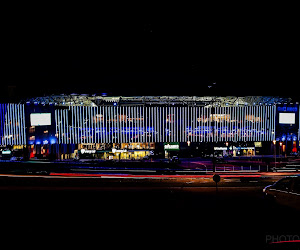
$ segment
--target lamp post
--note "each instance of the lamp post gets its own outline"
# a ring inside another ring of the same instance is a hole
[[[280,155],[280,161],[282,161],[282,147],[283,143],[281,142],[280,141],[280,146],[279,151],[280,149],[280,153],[281,157]]]
[[[273,140],[274,150],[274,155],[275,157],[274,156],[275,160],[275,169],[276,167],[276,140]]]

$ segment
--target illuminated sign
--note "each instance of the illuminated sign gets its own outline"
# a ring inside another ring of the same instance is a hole
[[[173,151],[179,150],[179,143],[164,143],[164,150],[166,150],[170,151],[175,150]]]
[[[214,147],[214,150],[227,150],[229,148],[225,147]]]
[[[295,113],[279,113],[279,123],[282,124],[295,124]]]
[[[240,147],[232,146],[234,147],[229,147],[230,150],[242,150],[244,149],[249,150],[253,150],[256,148],[254,147]],[[214,147],[214,150],[228,150],[228,148],[226,147]]]
[[[297,112],[298,108],[296,107],[289,107],[283,106],[285,107],[280,107],[276,108],[279,110],[277,111],[286,112]]]
[[[254,142],[254,146],[257,147],[262,147],[262,142]]]
[[[127,152],[127,149],[123,149],[119,150],[114,148],[112,149],[112,153],[120,153]]]
[[[91,154],[96,153],[96,150],[80,149],[82,150],[80,151],[82,155],[83,154]]]
[[[51,125],[51,113],[32,113],[31,112],[30,117],[31,126],[40,126]]]
[[[4,150],[3,149],[2,154],[11,154],[11,151],[9,150]]]

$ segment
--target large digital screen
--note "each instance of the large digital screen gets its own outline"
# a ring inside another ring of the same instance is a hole
[[[279,113],[279,123],[282,124],[295,124],[295,113]]]
[[[32,113],[31,112],[30,117],[31,126],[38,126],[51,125],[51,113]]]

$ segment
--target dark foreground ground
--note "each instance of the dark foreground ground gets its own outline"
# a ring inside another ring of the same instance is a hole
[[[248,182],[236,185],[234,181],[229,185],[220,185],[217,195],[215,188],[208,183],[207,187],[203,185],[192,184],[193,180],[185,181],[185,185],[178,185],[179,179],[175,182],[164,180],[155,180],[152,185],[150,180],[141,180],[137,183],[131,185],[128,179],[125,185],[122,180],[107,181],[102,185],[95,186],[84,185],[63,187],[52,185],[50,189],[40,186],[30,187],[29,182],[23,186],[16,186],[2,183],[0,191],[1,203],[0,211],[1,215],[1,239],[11,239],[10,244],[21,244],[22,247],[36,245],[43,249],[51,245],[69,249],[74,245],[78,249],[189,249],[263,249],[270,240],[282,235],[299,235],[300,216],[299,212],[280,206],[267,204],[263,198],[262,189],[266,183],[254,183]],[[81,179],[82,182],[89,179]]]

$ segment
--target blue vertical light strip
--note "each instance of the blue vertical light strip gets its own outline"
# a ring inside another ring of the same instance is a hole
[[[18,104],[15,104],[14,107],[14,119],[15,131],[16,141],[16,145],[20,145],[20,140],[19,142],[20,135],[18,129]]]
[[[12,145],[16,145],[16,137],[15,122],[15,117],[14,106],[16,105],[12,104],[11,105],[11,121],[10,121],[12,129]]]
[[[112,129],[113,133],[113,142],[116,143],[117,143],[116,132],[116,106],[113,106],[112,109],[112,125],[113,131]]]
[[[86,106],[83,107],[84,113],[84,132],[85,130],[84,134],[85,136],[84,143],[88,143],[89,142],[88,139],[89,141],[89,136],[88,132],[89,134],[88,125],[89,121],[88,116],[88,107]]]
[[[277,112],[277,105],[275,105],[274,108],[274,118],[273,122],[274,130],[274,140],[276,137],[276,125],[277,115],[276,117],[277,113],[276,110]]]
[[[239,129],[239,108],[237,105],[235,108],[235,140],[236,142],[239,141],[239,135],[238,137]]]
[[[113,137],[112,128],[113,130],[112,125],[112,107],[108,107],[108,118],[109,116],[108,121],[108,129],[109,143],[113,143]]]
[[[62,123],[62,128],[63,134],[62,132],[63,138],[63,143],[66,144],[67,140],[66,141],[67,136],[66,133],[67,135],[66,126],[65,111],[66,110],[62,110],[62,117],[61,115]]]
[[[27,143],[26,135],[25,130],[25,117],[24,104],[21,104],[20,109],[21,107],[21,115],[22,113],[21,118],[21,127],[22,141],[22,145],[26,145]]]
[[[257,123],[256,119],[257,115],[257,106],[255,106],[257,105],[253,106],[253,135],[254,141],[257,141]]]
[[[82,106],[79,106],[78,111],[78,118],[80,129],[80,138],[79,143],[82,144],[83,142],[83,123],[82,118],[83,120],[82,111]]]
[[[224,110],[225,108],[225,141],[229,141],[229,132],[228,134],[229,130],[229,118],[228,120],[229,112],[229,107],[225,107]]]
[[[104,142],[106,143],[108,142],[107,137],[107,113],[106,106],[103,106],[103,128]]]
[[[110,107],[106,107],[107,109],[107,131],[108,143],[111,143],[112,142],[111,137],[111,131],[110,133],[111,125],[110,127],[111,123],[111,118]]]
[[[75,139],[75,143],[78,144],[79,144],[79,119],[78,112],[79,106],[75,106],[75,124],[76,128]]]
[[[199,107],[198,110],[198,118],[199,118],[198,122],[199,132],[199,136],[198,141],[201,142],[203,141],[203,107]]]
[[[16,140],[16,145],[20,145],[20,141],[19,140],[20,136],[19,131],[18,114],[18,104],[15,104],[14,107],[14,116],[15,124]]]
[[[87,106],[87,109],[88,113],[87,111],[88,121],[89,121],[87,125],[88,135],[88,143],[92,143],[92,126],[91,117],[92,119],[91,114],[91,106]]]
[[[79,143],[82,144],[83,142],[83,107],[81,106],[79,106],[78,111],[78,118],[80,130],[79,133],[80,138]]]
[[[273,133],[272,134],[273,130],[273,106],[269,106],[268,109],[269,107],[269,141],[272,141]]]
[[[260,130],[261,117],[260,114],[260,107],[261,106],[257,105],[257,123],[256,121],[257,125],[257,141],[261,141]]]
[[[8,104],[7,113],[7,117],[8,133],[8,145],[12,145],[11,140],[11,133],[12,135],[11,126],[11,118],[10,113],[11,115],[10,108],[10,103]]]
[[[10,117],[10,105],[8,102],[7,107],[6,118],[5,118],[7,126],[6,133],[7,133],[6,135],[7,141],[7,145],[11,145],[11,141],[10,137],[11,133],[10,122],[11,118]]]
[[[97,108],[93,106],[92,109],[92,118],[91,116],[92,122],[92,137],[93,135],[92,139],[94,144],[98,143],[97,142],[97,138],[96,127],[96,123],[95,108]]]
[[[142,129],[143,133],[142,142],[146,143],[148,140],[149,136],[148,125],[150,117],[149,116],[149,112],[148,114],[149,108],[146,106],[144,106],[143,109],[143,118]]]
[[[62,133],[62,138],[63,144],[66,144],[66,138],[65,123],[65,114],[64,110],[61,109],[61,117]]]
[[[300,104],[298,104],[298,110],[299,114],[298,119],[299,124],[298,131],[298,144],[300,140]],[[275,132],[274,135],[275,137]]]
[[[250,129],[249,118],[250,116],[249,115],[250,113],[249,106],[246,106],[246,118],[245,116],[246,124],[246,139],[250,141],[251,141],[251,138],[249,137],[250,135],[249,127]]]
[[[265,106],[262,106],[262,113],[261,111],[262,117],[262,141],[265,141],[266,139],[266,111]]]
[[[63,110],[64,112],[65,128],[65,143],[68,144],[70,143],[70,136],[69,132],[68,119],[68,110],[65,109]]]
[[[267,141],[271,141],[271,134],[270,136],[271,132],[271,128],[270,124],[271,126],[270,120],[271,122],[270,106],[266,106],[267,110],[267,119],[268,117],[267,122],[268,123],[267,128],[268,133],[267,136]]]
[[[261,112],[262,120],[261,129],[262,141],[265,141],[265,137],[264,139],[265,133],[265,113],[264,106],[261,106]]]
[[[77,106],[72,106],[71,109],[72,123],[71,127],[72,135],[72,144],[76,144],[76,126],[75,111],[75,107]]]
[[[1,124],[0,122],[1,127],[0,128],[1,144],[4,145],[5,145],[4,140],[4,121],[3,117],[4,109],[4,104],[0,104],[0,118]]]
[[[58,127],[58,110],[55,110],[55,126],[56,134],[58,141],[59,145],[60,143],[60,141]]]
[[[0,127],[1,125],[0,129],[1,145],[4,145],[3,140],[4,142],[4,138],[3,133],[4,135],[3,131],[4,133],[3,127],[4,129],[3,124],[4,124],[3,121],[3,104],[0,104]]]
[[[272,117],[271,122],[271,140],[272,142],[275,138],[275,136],[274,125],[273,127],[274,123],[274,105],[272,105],[271,108],[271,119]]]
[[[168,139],[170,143],[171,141],[171,123],[172,115],[171,108],[169,105],[168,110],[168,118],[169,116],[168,121]]]
[[[123,144],[122,143],[124,142],[123,137],[123,126],[122,122],[123,118],[123,106],[118,106],[118,119],[117,117],[118,121],[118,137],[119,143]]]
[[[152,142],[156,141],[154,139],[154,125],[153,121],[154,123],[153,111],[153,107],[150,107],[151,119],[151,142]]]
[[[166,127],[167,129],[166,125],[167,127],[166,120],[166,108],[168,107],[163,107],[163,114],[162,118],[163,132],[162,130],[163,134],[163,141],[166,142],[167,142],[167,138]]]
[[[63,115],[63,111],[62,109],[58,110],[60,111],[59,118],[60,124],[59,122],[60,126],[60,131],[61,139],[61,143],[64,144],[64,126],[63,122],[64,123]]]
[[[55,137],[57,138],[58,131],[57,130],[57,110],[54,110],[54,114],[55,126]]]
[[[22,117],[22,106],[24,106],[23,104],[19,104],[18,107],[19,116],[18,114],[19,120],[18,118],[19,126],[20,141],[19,139],[20,143],[20,145],[26,145],[26,143],[24,143],[23,127],[23,121],[25,122],[24,118],[23,120]]]
[[[5,104],[4,120],[4,133],[5,145],[9,145],[9,140],[8,136],[9,132],[8,121],[8,104]]]
[[[207,109],[204,105],[203,110],[203,129],[204,127],[203,132],[203,140],[204,142],[208,142],[207,127],[208,118],[207,117]]]
[[[14,130],[14,128],[13,119],[14,121],[13,116],[13,104],[10,104],[10,120],[9,122],[11,130],[10,136],[11,140],[10,142],[11,144],[9,145],[13,145],[15,144],[14,141],[14,133],[15,135]]]
[[[123,143],[127,143],[126,136],[126,125],[127,119],[126,110],[126,106],[122,106],[122,129],[123,129],[122,131]]]
[[[99,145],[100,141],[100,118],[101,116],[99,114],[99,106],[95,107],[95,125],[97,133],[96,140],[96,141]]]
[[[22,145],[21,142],[20,126],[20,119],[19,104],[16,104],[15,107],[15,111],[16,123],[17,139],[17,145]]]
[[[148,118],[149,120],[148,113],[148,108],[146,105],[143,109],[143,119],[144,117],[143,121],[144,119],[143,124],[143,140],[142,140],[145,144],[148,140]]]
[[[96,127],[96,121],[95,108],[97,108],[93,106],[92,109],[92,118],[91,116],[92,122],[92,131],[93,137],[92,139],[94,144],[98,143],[97,142],[97,138]]]
[[[133,107],[134,111],[134,142],[138,142],[137,137],[137,107],[135,106]]]
[[[218,139],[219,141],[223,141],[223,107],[219,107],[219,114],[220,114],[218,118],[219,130],[218,128],[219,133],[219,137]]]
[[[158,138],[158,142],[161,142],[161,107],[157,107],[157,128],[158,136],[157,134]]]
[[[85,107],[83,106],[81,106],[81,124],[82,122],[81,126],[82,124],[81,128],[81,132],[82,136],[81,134],[82,142],[80,143],[86,143],[86,136],[85,132],[86,134],[85,123]]]
[[[79,123],[78,110],[78,106],[76,106],[78,105],[74,106],[73,112],[74,116],[74,142],[75,144],[79,144]]]
[[[2,145],[6,145],[4,136],[5,134],[5,118],[4,120],[5,115],[4,117],[5,111],[5,104],[1,104],[1,143]]]
[[[253,133],[253,108],[252,104],[249,108],[249,114],[248,118],[249,128],[249,140],[252,141],[253,141],[253,135],[252,137]]]
[[[125,128],[124,133],[125,140],[123,140],[127,143],[128,143],[130,142],[128,138],[128,106],[124,106],[125,121],[124,124]]]

